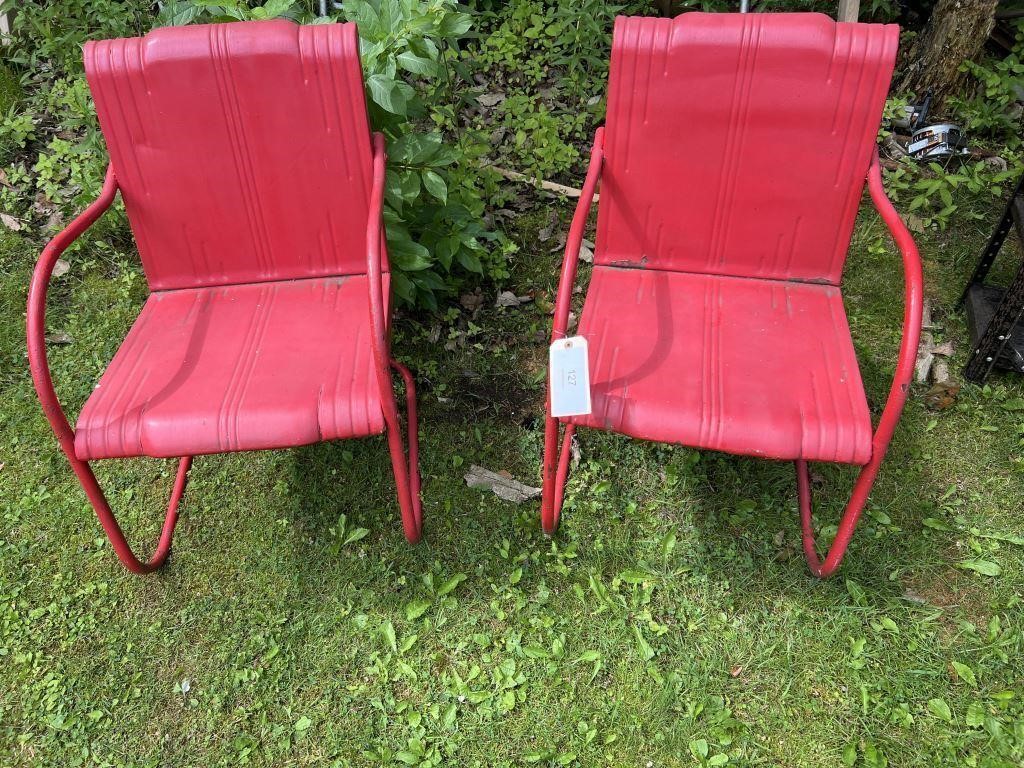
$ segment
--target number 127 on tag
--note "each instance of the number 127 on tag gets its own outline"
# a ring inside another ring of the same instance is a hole
[[[581,336],[556,340],[550,347],[549,356],[551,416],[558,417],[590,414],[592,410],[587,339]]]

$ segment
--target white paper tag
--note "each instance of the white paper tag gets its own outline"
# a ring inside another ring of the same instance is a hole
[[[549,355],[551,416],[558,417],[590,414],[592,410],[589,372],[587,340],[582,335],[558,340],[551,345]]]

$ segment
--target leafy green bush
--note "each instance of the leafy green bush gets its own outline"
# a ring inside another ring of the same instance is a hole
[[[993,207],[997,205],[995,201],[1002,195],[1005,184],[1015,177],[1015,171],[996,171],[983,161],[961,163],[954,167],[944,167],[935,161],[922,167],[908,161],[892,171],[886,171],[886,191],[900,201],[902,208],[916,227],[945,229],[956,215],[958,219],[983,219],[984,213],[961,204],[961,200],[968,200],[975,204],[980,200],[991,199]]]
[[[152,3],[139,0],[62,0],[56,3],[45,0],[0,0],[0,9],[12,15],[12,40],[7,52],[7,61],[27,73],[28,86],[61,74],[80,73],[83,69],[81,49],[86,41],[97,38],[135,36],[142,34],[153,24]]]
[[[349,0],[343,4],[345,17],[358,24],[373,125],[389,137],[389,160],[386,189],[388,243],[390,256],[401,273],[395,276],[395,290],[401,297],[434,306],[434,292],[443,290],[460,271],[481,274],[498,280],[506,276],[505,260],[512,247],[482,226],[484,207],[477,180],[476,164],[469,153],[474,137],[454,135],[459,103],[455,88],[458,75],[454,70],[460,41],[470,29],[470,16],[458,10],[455,0]],[[446,143],[446,133],[455,139]]]
[[[995,139],[1011,149],[1019,149],[1021,145],[1021,108],[1019,102],[1024,96],[1024,23],[1019,23],[1013,51],[1006,58],[980,62],[965,62],[964,69],[972,74],[978,83],[978,91],[973,98],[954,98],[952,102],[953,108],[963,119],[964,127],[970,132]]]
[[[24,97],[8,108],[0,121],[0,162],[8,166],[6,172],[10,186],[0,187],[0,202],[5,210],[20,215],[30,214],[32,208],[46,217],[55,206],[69,215],[93,198],[99,190],[107,159],[83,73],[81,46],[90,38],[141,35],[152,21],[151,4],[135,0],[68,0],[57,4],[42,0],[6,1],[0,7],[12,16],[10,43],[5,48],[6,59],[13,71],[19,72]]]
[[[479,73],[489,73],[485,96],[495,103],[484,107],[474,126],[502,139],[496,151],[498,161],[541,178],[557,177],[578,166],[579,148],[587,144],[596,124],[603,118],[612,22],[616,13],[630,11],[626,6],[609,4],[603,0],[583,0],[577,3],[557,3],[538,0],[518,0],[495,12],[482,13],[485,22],[490,24],[489,34],[463,58]]]

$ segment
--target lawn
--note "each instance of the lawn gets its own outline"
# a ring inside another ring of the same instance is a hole
[[[0,715],[0,766],[462,765],[763,766],[1012,766],[1024,763],[1024,537],[1024,378],[997,374],[985,388],[965,384],[952,408],[933,410],[916,384],[867,510],[839,574],[824,583],[809,576],[801,554],[793,466],[583,432],[558,535],[542,536],[537,502],[514,505],[462,481],[472,463],[539,485],[545,343],[560,258],[555,233],[566,231],[574,202],[507,183],[505,198],[528,201],[499,219],[516,252],[500,285],[481,282],[482,305],[454,300],[440,314],[404,308],[396,320],[395,351],[420,382],[425,538],[413,547],[402,536],[384,438],[196,460],[170,563],[154,576],[138,578],[121,568],[39,409],[28,372],[24,338],[24,299],[42,233],[0,229]],[[53,283],[48,324],[69,338],[49,348],[57,388],[69,413],[76,413],[124,336],[145,297],[145,282],[122,223],[116,214],[67,257],[72,269]],[[844,294],[871,407],[878,415],[892,377],[903,306],[900,257],[865,197],[849,257]],[[964,214],[918,235],[938,339],[954,341],[957,371],[969,343],[956,298],[1000,210],[997,198],[958,198]],[[133,545],[146,553],[156,540],[175,464],[146,459],[95,465]],[[856,472],[852,468],[815,467],[822,539],[829,539]],[[497,289],[535,296],[515,309],[494,307]],[[579,185],[585,168],[579,159],[558,178]]]

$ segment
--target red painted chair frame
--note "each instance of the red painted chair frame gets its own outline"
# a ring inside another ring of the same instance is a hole
[[[921,331],[923,276],[918,250],[909,232],[884,191],[877,150],[873,154],[867,177],[870,197],[901,252],[904,269],[905,295],[903,331],[894,378],[882,413],[872,439],[872,457],[861,469],[831,548],[823,561],[819,558],[813,532],[811,491],[807,463],[801,460],[795,461],[804,553],[811,572],[819,578],[827,578],[839,567],[884,459],[907,398],[912,378]],[[565,337],[583,234],[601,172],[603,159],[603,129],[597,129],[585,182],[569,231],[557,294],[551,342]],[[558,419],[551,416],[549,379],[546,416],[543,467],[542,526],[545,533],[551,535],[558,526],[568,472],[575,425],[567,423],[560,441]]]
[[[45,314],[48,285],[56,262],[63,252],[111,206],[118,188],[113,168],[109,166],[98,198],[66,228],[50,241],[41,253],[34,270],[28,297],[27,320],[27,343],[32,378],[45,415],[123,565],[134,574],[146,574],[158,569],[167,559],[178,518],[178,508],[187,484],[192,457],[181,458],[157,547],[150,560],[141,561],[131,549],[88,462],[77,458],[74,446],[75,435],[57,397],[48,363],[45,338]],[[367,261],[374,364],[383,407],[388,441],[405,535],[410,542],[418,542],[422,533],[422,509],[418,463],[418,425],[414,381],[408,369],[390,356],[389,329],[384,309],[382,274],[383,199],[386,155],[383,134],[375,133],[373,137],[373,184],[367,226]],[[393,387],[391,368],[398,372],[405,386],[409,448],[406,454]]]

